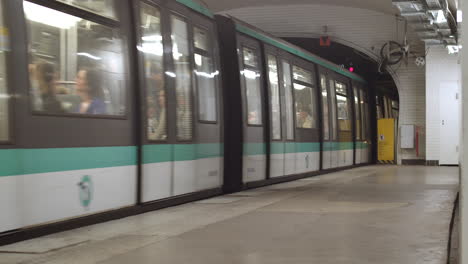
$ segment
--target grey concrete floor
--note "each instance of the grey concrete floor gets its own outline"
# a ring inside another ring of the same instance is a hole
[[[0,263],[69,263],[92,264],[148,263],[235,264],[334,263],[424,264],[445,263],[449,225],[453,201],[458,187],[458,168],[411,166],[373,166],[349,170],[214,198],[56,234],[11,245],[0,247]]]

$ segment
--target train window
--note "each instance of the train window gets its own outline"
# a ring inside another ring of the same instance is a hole
[[[314,83],[313,82],[312,73],[301,68],[297,66],[293,66],[293,76],[294,80],[296,80],[300,81],[310,84]]]
[[[296,127],[301,128],[316,128],[315,110],[314,110],[316,105],[315,100],[314,92],[312,87],[305,86],[301,84],[294,83],[294,87],[296,103]]]
[[[392,108],[397,109],[399,108],[399,102],[395,100],[392,100]]]
[[[337,97],[338,121],[338,126],[339,130],[344,131],[350,131],[351,129],[350,114],[350,110],[348,102],[348,97],[343,95],[342,96],[342,92],[346,92],[347,88],[347,86],[339,82],[335,82],[337,94],[336,97]]]
[[[360,95],[360,108],[362,115],[362,140],[366,140],[367,139],[367,135],[368,123],[369,122],[367,114],[365,108],[367,107],[366,100],[366,95],[365,91],[361,90]]]
[[[270,95],[271,119],[272,137],[275,141],[281,139],[281,115],[280,98],[279,81],[277,61],[276,57],[268,54],[268,67],[269,81]]]
[[[0,58],[0,141],[8,141],[10,137],[9,132],[10,131],[9,124],[9,96],[7,87],[6,72],[6,53],[9,49],[7,40],[8,36],[8,30],[5,26],[3,22],[3,12],[1,2],[0,4]]]
[[[197,27],[195,27],[194,30],[194,47],[205,51],[209,51],[208,31],[207,33],[207,31]]]
[[[331,121],[332,127],[331,126],[332,131],[332,135],[331,139],[334,140],[338,139],[337,138],[337,112],[336,114],[337,108],[336,109],[337,104],[336,99],[335,85],[335,81],[333,80],[329,80],[330,87],[329,88],[330,95],[331,101],[331,117],[332,123]]]
[[[247,123],[250,125],[262,125],[262,115],[261,92],[261,85],[260,78],[261,76],[257,69],[252,69],[253,65],[257,65],[257,57],[253,50],[245,47],[243,49],[244,70],[240,73],[244,76],[246,90],[245,90],[247,105]]]
[[[173,15],[171,17],[172,33],[172,55],[176,72],[172,73],[175,79],[175,84],[177,115],[177,140],[192,140],[192,104],[191,99],[192,87],[190,65],[190,58],[187,23],[179,17]]]
[[[141,28],[141,39],[140,46],[137,47],[142,54],[144,62],[145,72],[147,118],[148,140],[164,140],[167,138],[166,101],[166,95],[164,83],[164,74],[163,47],[161,29],[161,17],[158,9],[141,2],[140,18]]]
[[[217,121],[216,102],[216,77],[219,73],[215,68],[212,57],[208,52],[209,48],[208,35],[208,31],[195,27],[194,30],[194,40],[195,52],[194,56],[195,66],[195,71],[194,71],[196,79],[198,91],[198,102],[199,120],[213,122]],[[202,49],[206,51],[197,50]]]
[[[116,18],[115,6],[116,2],[115,0],[57,0],[59,1],[85,10],[91,12],[114,19]]]
[[[335,86],[336,88],[336,93],[339,94],[343,95],[347,95],[347,86],[339,82],[336,82]]]
[[[322,96],[323,116],[323,134],[324,140],[329,140],[330,136],[329,121],[329,113],[328,98],[328,94],[326,77],[323,73],[320,76],[321,92]]]
[[[124,116],[126,109],[126,69],[124,65],[124,52],[122,40],[118,29],[112,28],[32,3],[24,1],[24,9],[27,20],[29,39],[29,68],[33,111],[55,114],[68,113],[72,114],[93,115]]]
[[[355,123],[356,131],[356,139],[359,140],[361,139],[361,114],[359,104],[359,89],[356,87],[354,87],[354,99],[355,103],[354,105],[355,109],[356,125]]]
[[[254,50],[244,47],[243,50],[243,56],[244,64],[248,66],[255,67],[257,67],[257,57],[254,51]]]
[[[283,80],[285,96],[285,103],[286,125],[286,137],[289,141],[294,139],[294,123],[293,100],[292,83],[291,72],[291,68],[289,63],[285,61],[282,62]]]

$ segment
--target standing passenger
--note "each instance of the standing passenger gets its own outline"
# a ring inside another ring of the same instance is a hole
[[[103,99],[102,83],[100,73],[95,70],[80,70],[77,75],[76,84],[76,88],[77,92],[81,99],[81,102],[76,112],[83,114],[106,114],[106,107],[105,103]]]

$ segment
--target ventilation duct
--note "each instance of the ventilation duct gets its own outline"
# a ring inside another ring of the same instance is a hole
[[[458,36],[457,33],[457,22],[448,7],[447,0],[392,0],[392,4],[399,9],[401,17],[404,17],[409,24],[423,41],[428,45],[456,45]]]

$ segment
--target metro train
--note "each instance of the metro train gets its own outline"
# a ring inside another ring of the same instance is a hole
[[[190,0],[97,0],[91,1],[69,0],[2,0],[0,4],[0,165],[0,245],[72,228],[118,218],[195,200],[371,163],[370,109],[367,84],[363,78],[317,56],[231,17],[213,14],[204,7]]]

